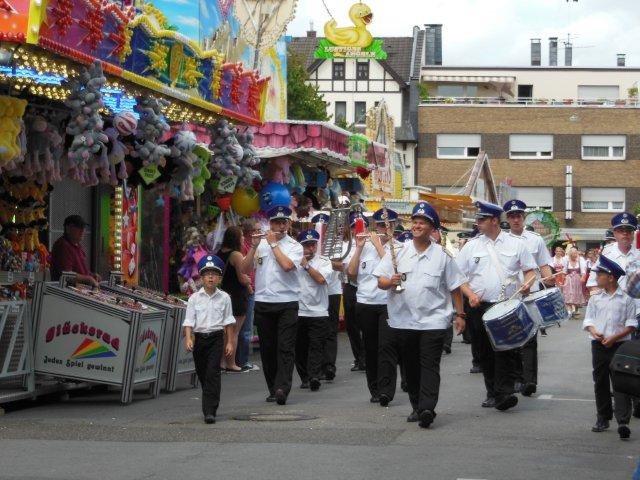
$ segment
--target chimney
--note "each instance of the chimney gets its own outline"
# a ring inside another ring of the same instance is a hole
[[[537,38],[533,38],[535,39],[531,39],[531,66],[541,66],[541,40]]]
[[[617,54],[617,66],[620,67],[625,67],[626,65],[626,54]]]
[[[549,65],[552,66],[557,66],[558,56],[558,37],[549,37]]]
[[[316,32],[314,29],[314,25],[313,21],[310,21],[309,30],[306,32],[307,38],[316,38],[317,36]]]
[[[570,42],[566,42],[565,45],[565,66],[572,66],[572,43]]]
[[[442,24],[425,24],[425,65],[442,65]]]

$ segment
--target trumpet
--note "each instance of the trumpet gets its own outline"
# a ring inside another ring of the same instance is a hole
[[[389,239],[389,244],[392,263],[393,268],[395,274],[398,274],[398,266],[397,259],[394,242],[393,232],[391,229],[390,223],[388,217],[388,212],[383,199],[382,198],[383,212],[383,216],[387,233],[386,235]],[[405,289],[402,285],[398,285],[393,288],[394,293],[402,293]]]

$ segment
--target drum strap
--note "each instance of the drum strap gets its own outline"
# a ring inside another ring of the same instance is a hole
[[[487,249],[491,262],[496,270],[500,279],[501,283],[501,298],[500,300],[504,299],[505,290],[508,285],[516,282],[515,276],[507,276],[504,270],[503,266],[499,260],[493,244],[489,240],[486,244]]]

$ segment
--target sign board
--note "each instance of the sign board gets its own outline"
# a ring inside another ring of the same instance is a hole
[[[136,357],[134,367],[134,383],[138,383],[148,381],[153,381],[156,379],[160,365],[159,359],[161,351],[163,328],[163,320],[150,320],[142,323],[137,341]]]

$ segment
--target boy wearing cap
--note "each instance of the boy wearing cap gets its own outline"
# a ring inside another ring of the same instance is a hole
[[[301,388],[309,388],[313,391],[319,390],[323,363],[325,343],[330,331],[328,310],[329,304],[327,279],[331,276],[333,271],[331,263],[327,258],[317,255],[319,235],[315,230],[307,230],[300,233],[297,238],[298,242],[303,245],[303,256],[298,269],[298,273],[300,281],[300,290],[298,318],[298,327],[296,343],[296,368],[302,382]]]
[[[590,297],[583,322],[583,329],[589,332],[591,344],[594,386],[597,414],[596,424],[592,428],[593,432],[602,432],[609,427],[609,422],[614,414],[618,425],[618,433],[621,439],[628,439],[630,435],[629,424],[631,413],[631,396],[614,391],[615,408],[612,404],[610,384],[610,364],[617,350],[622,343],[630,339],[636,328],[636,308],[633,300],[618,287],[618,279],[626,273],[619,264],[603,255],[595,269],[597,285],[601,290]]]
[[[200,260],[198,266],[203,285],[201,289],[191,295],[188,301],[185,317],[183,324],[185,348],[193,354],[197,376],[202,386],[202,408],[205,423],[210,424],[214,423],[219,404],[221,387],[221,373],[220,364],[223,352],[223,329],[228,340],[224,348],[225,355],[230,355],[233,350],[233,336],[235,320],[232,314],[231,299],[227,293],[217,288],[221,281],[225,263],[217,256],[209,255]]]
[[[297,266],[301,262],[303,254],[302,246],[287,234],[290,227],[291,209],[284,206],[277,206],[267,212],[270,228],[263,238],[259,235],[253,236],[251,247],[244,259],[242,265],[243,273],[249,273],[255,265],[255,295],[254,322],[258,329],[260,350],[263,370],[269,393],[266,401],[284,405],[291,390],[298,314],[298,303],[300,292],[300,284],[297,272]]]
[[[397,255],[397,274],[390,254],[387,254],[372,274],[378,278],[378,288],[388,291],[389,326],[400,336],[408,392],[413,410],[407,421],[420,421],[419,426],[426,429],[434,420],[440,385],[440,362],[451,320],[456,312],[454,321],[457,333],[461,333],[465,326],[462,295],[460,289],[466,279],[450,255],[438,244],[432,241],[431,237],[440,224],[438,215],[427,202],[420,202],[414,208],[412,214],[412,240],[407,241]],[[405,289],[399,293],[393,289],[401,284]]]

